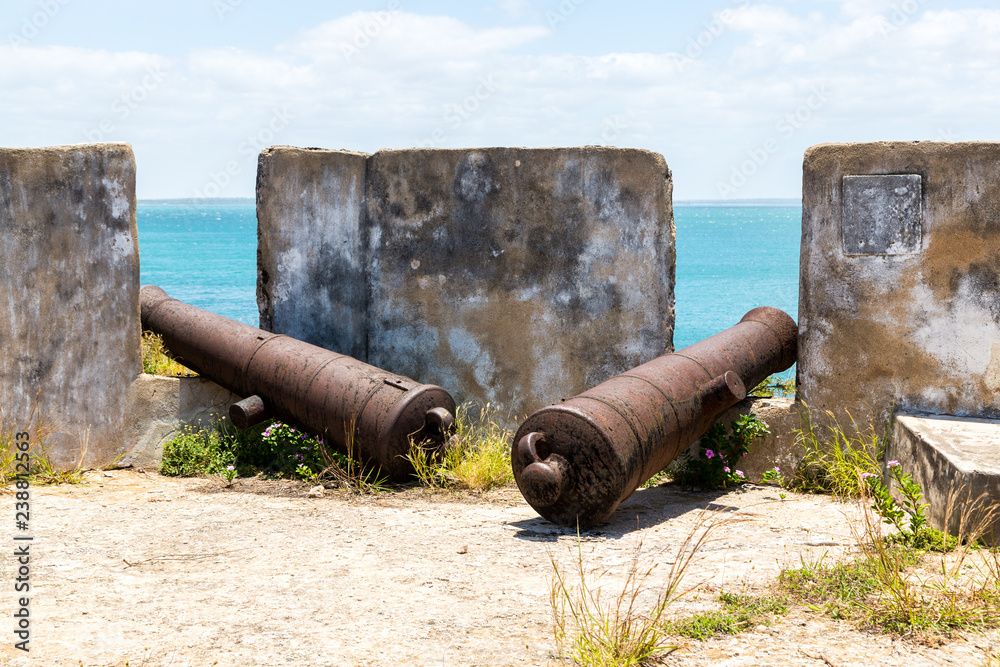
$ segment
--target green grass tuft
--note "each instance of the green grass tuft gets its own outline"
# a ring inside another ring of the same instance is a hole
[[[217,428],[202,428],[191,424],[182,428],[178,435],[164,445],[163,455],[160,470],[161,474],[168,476],[190,477],[202,474],[220,474],[230,465],[236,465],[236,457],[231,442],[226,439],[224,430]]]
[[[477,490],[486,490],[511,484],[513,479],[510,457],[512,432],[502,426],[502,421],[496,408],[488,404],[478,409],[476,405],[466,403],[456,409],[456,432],[439,456],[421,447],[419,443],[412,443],[408,458],[415,471],[415,476],[419,483],[430,488],[439,489],[447,488]]]
[[[585,566],[581,544],[578,537],[575,571],[566,574],[552,558],[553,576],[550,594],[554,633],[560,661],[595,667],[623,667],[643,664],[677,647],[670,644],[664,626],[664,615],[671,605],[688,592],[681,588],[684,576],[695,556],[709,539],[710,532],[725,522],[709,522],[710,515],[705,513],[695,525],[677,550],[664,585],[656,591],[650,590],[650,578],[661,557],[646,563],[641,557],[641,543],[637,544],[621,585],[616,587],[606,581],[611,574],[607,571],[596,573],[589,572]],[[617,591],[610,596],[607,591]]]
[[[141,341],[141,345],[143,368],[144,373],[156,375],[180,377],[191,377],[197,374],[174,360],[166,350],[161,336],[150,331],[143,331]]]
[[[794,475],[788,482],[790,489],[806,492],[826,492],[843,499],[861,497],[866,493],[862,477],[866,474],[881,475],[881,464],[888,435],[888,425],[885,433],[879,435],[870,423],[862,429],[848,412],[850,431],[842,427],[839,421],[832,412],[825,412],[831,423],[824,429],[816,428],[808,408],[802,412],[802,426],[796,431],[798,444],[802,446],[804,454]]]
[[[17,468],[17,451],[15,431],[25,431],[30,433],[30,446],[27,453],[30,461],[29,480],[32,485],[85,484],[84,470],[78,466],[65,470],[58,469],[52,463],[44,443],[47,438],[59,430],[54,425],[57,420],[53,418],[54,410],[43,416],[37,402],[33,406],[24,425],[15,425],[6,420],[2,410],[0,410],[0,486],[12,483],[20,472]],[[89,439],[89,430],[81,439],[81,462],[85,455]]]
[[[722,604],[721,609],[667,622],[664,627],[668,634],[702,640],[725,634],[736,634],[760,625],[771,625],[774,616],[788,614],[788,598],[773,596],[756,596],[722,593],[719,600]]]

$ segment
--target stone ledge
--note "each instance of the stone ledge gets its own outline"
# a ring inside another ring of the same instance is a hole
[[[897,414],[886,460],[899,460],[904,471],[922,486],[930,523],[937,528],[957,534],[963,518],[976,520],[985,508],[994,507],[1000,499],[1000,420],[919,414]],[[995,520],[989,531],[990,543],[996,543],[992,536],[999,527]]]
[[[188,424],[208,425],[214,419],[221,415],[227,415],[229,406],[240,398],[206,378],[198,377],[182,378],[158,376],[143,374],[138,377],[130,389],[128,420],[128,427],[134,441],[128,452],[118,463],[121,467],[136,466],[157,468],[161,462],[164,444],[174,437],[182,427]]]

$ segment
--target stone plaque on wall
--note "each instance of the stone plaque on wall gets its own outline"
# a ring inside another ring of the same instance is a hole
[[[845,176],[843,180],[843,231],[844,253],[848,255],[899,255],[919,253],[921,248],[922,199],[921,176],[917,174],[898,175],[869,175]]]

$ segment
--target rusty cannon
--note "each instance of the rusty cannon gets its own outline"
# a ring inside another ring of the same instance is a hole
[[[675,353],[666,354],[612,378],[579,395],[541,409],[529,416],[514,436],[511,459],[514,476],[524,498],[539,514],[556,523],[587,528],[606,521],[618,505],[707,431],[720,412],[744,399],[748,390],[772,374],[791,368],[797,357],[797,326],[790,316],[776,308],[762,307],[749,311],[737,325]]]
[[[343,452],[379,466],[391,481],[404,481],[413,471],[406,457],[412,440],[431,450],[442,450],[454,424],[455,402],[449,393],[439,386],[421,384],[348,357],[286,336],[267,332],[170,298],[161,288],[146,285],[140,289],[142,327],[160,335],[168,349],[181,363],[244,399],[230,407],[230,417],[236,426],[243,429],[272,417],[316,435]]]

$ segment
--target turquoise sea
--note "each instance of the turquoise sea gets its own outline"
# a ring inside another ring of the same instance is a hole
[[[676,203],[675,208],[677,247],[675,349],[682,348],[737,323],[745,312],[759,305],[777,306],[797,318],[798,272],[801,214],[800,206],[749,203],[738,205]],[[196,203],[169,201],[139,202],[138,221],[142,284],[157,284],[173,297],[256,327],[259,321],[256,303],[256,216],[253,201]]]

